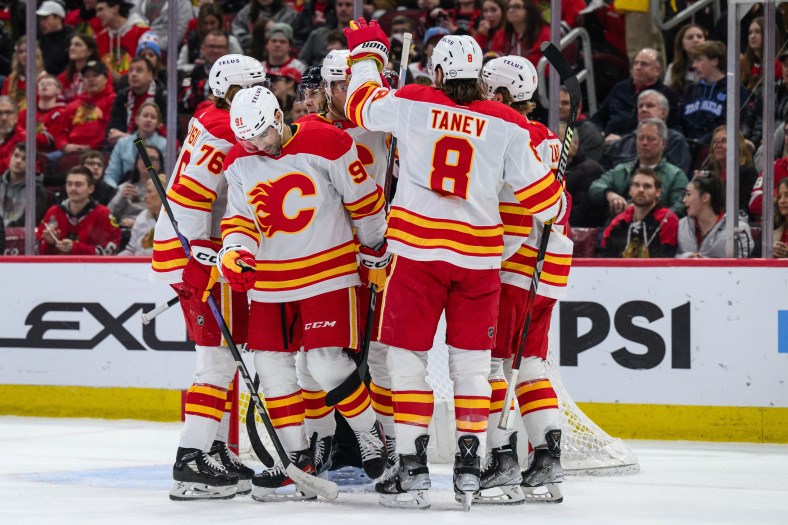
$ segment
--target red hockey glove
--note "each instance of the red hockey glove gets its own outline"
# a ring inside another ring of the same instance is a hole
[[[219,276],[219,272],[216,265],[217,261],[217,253],[212,247],[212,243],[208,240],[195,240],[190,243],[191,255],[183,271],[182,280],[187,290],[191,295],[200,297],[203,302],[207,300]]]
[[[360,275],[363,283],[370,286],[375,286],[378,291],[383,290],[385,286],[387,274],[386,270],[391,260],[392,254],[387,252],[387,244],[385,241],[378,249],[374,249],[364,246],[360,246]]]
[[[358,21],[351,20],[349,27],[344,29],[344,33],[347,39],[350,51],[350,55],[348,59],[348,65],[351,66],[358,61],[368,59],[372,59],[377,62],[379,71],[383,70],[387,64],[390,47],[388,38],[376,20],[372,20],[368,25],[364,18],[359,18]]]
[[[252,253],[246,248],[240,245],[231,245],[222,249],[219,254],[219,258],[221,262],[221,272],[230,287],[234,290],[240,292],[246,292],[253,288],[256,278],[256,262]]]

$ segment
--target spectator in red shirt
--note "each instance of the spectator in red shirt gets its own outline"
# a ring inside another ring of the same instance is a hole
[[[97,203],[92,197],[95,188],[93,179],[90,172],[82,166],[75,166],[66,174],[66,191],[68,198],[61,203],[50,208],[37,228],[36,237],[39,243],[39,253],[49,255],[112,255],[117,252],[120,241],[120,231],[117,223],[107,207]]]
[[[117,94],[111,112],[107,137],[107,141],[114,146],[120,138],[127,136],[137,130],[136,117],[143,103],[149,100],[155,101],[162,113],[163,121],[166,121],[166,91],[164,85],[155,79],[153,66],[146,58],[136,57],[130,63],[128,77],[128,87],[121,89]]]
[[[69,61],[65,70],[57,77],[63,87],[62,96],[63,101],[67,104],[71,102],[84,92],[84,82],[81,71],[87,62],[93,60],[98,60],[96,42],[93,37],[82,34],[75,34],[71,39],[68,51]]]
[[[0,97],[0,174],[9,168],[9,160],[16,144],[25,141],[26,134],[24,130],[18,126],[19,109],[15,100],[8,96],[4,95]]]
[[[113,82],[119,80],[120,76],[127,73],[131,60],[135,55],[140,37],[151,29],[146,24],[128,19],[132,4],[123,0],[99,0],[96,4],[96,15],[101,22],[104,29],[98,33],[96,40],[100,59],[108,68],[111,74]]]
[[[67,13],[64,23],[69,26],[73,27],[76,33],[88,35],[92,37],[100,33],[103,29],[101,22],[96,15],[96,8],[97,0],[83,0],[80,8],[71,11]]]
[[[508,7],[506,0],[485,0],[482,4],[482,18],[473,34],[475,39],[485,53],[489,51],[492,42],[498,32],[502,31],[504,23],[504,16],[507,12]]]
[[[38,77],[37,85],[38,105],[36,113],[36,143],[38,152],[47,153],[56,149],[54,136],[57,130],[66,105],[60,101],[60,95],[62,91],[62,86],[57,78],[49,74],[44,74]],[[19,124],[25,130],[27,109],[23,109],[20,113]]]
[[[81,72],[85,82],[85,92],[65,108],[62,120],[62,124],[55,137],[56,146],[63,153],[83,152],[92,149],[99,149],[103,146],[112,106],[115,99],[115,93],[111,83],[108,79],[108,70],[102,62],[96,61],[90,61],[84,67]]]
[[[530,0],[510,0],[509,2],[503,31],[499,31],[495,36],[491,45],[491,50],[503,55],[517,55],[529,59],[535,66],[543,55],[540,48],[541,43],[549,40],[550,36],[549,26],[544,20],[537,6]]]

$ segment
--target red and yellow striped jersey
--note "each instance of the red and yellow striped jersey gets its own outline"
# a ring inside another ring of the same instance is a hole
[[[354,226],[361,244],[375,247],[382,243],[386,226],[382,191],[367,174],[357,155],[355,145],[348,134],[328,124],[317,122],[304,122],[293,125],[293,137],[284,144],[278,157],[272,157],[261,152],[250,153],[236,145],[228,156],[225,168],[229,187],[227,210],[221,224],[224,245],[241,244],[256,255],[257,280],[249,295],[253,300],[264,302],[284,302],[297,300],[360,284],[353,234]]]
[[[519,203],[510,189],[504,188],[499,195],[500,203],[499,207],[504,226],[504,238],[505,248],[502,266],[501,282],[526,289],[530,288],[537,254],[544,226],[540,221],[535,221],[529,210]],[[572,257],[573,243],[566,235],[565,221],[553,225],[537,293],[543,296],[558,299],[565,297]],[[533,149],[550,167],[553,171],[557,170],[560,158],[561,143],[557,136],[540,122],[528,121],[527,125],[531,133]],[[561,211],[564,218],[569,218],[569,207]]]
[[[562,189],[548,166],[544,164],[530,145],[531,139],[526,120],[513,109],[491,101],[476,101],[467,106],[458,105],[439,89],[412,84],[396,91],[381,88],[379,74],[372,61],[359,61],[353,65],[345,112],[350,120],[369,130],[391,132],[398,138],[399,174],[397,192],[393,200],[387,239],[392,252],[411,259],[424,261],[441,260],[468,269],[492,269],[501,267],[503,248],[503,225],[498,208],[498,194],[504,185],[511,187],[514,195],[535,216],[545,221],[556,216],[561,206]]]
[[[227,182],[223,174],[225,158],[236,140],[230,126],[228,111],[211,106],[199,112],[192,118],[174,171],[169,180],[167,188],[167,198],[181,233],[188,241],[212,239],[220,247],[220,222],[226,207]],[[165,282],[179,282],[187,260],[180,243],[166,213],[160,213],[155,230],[152,263],[152,279]]]

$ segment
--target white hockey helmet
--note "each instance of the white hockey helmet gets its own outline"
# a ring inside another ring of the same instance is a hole
[[[225,96],[230,86],[235,85],[245,88],[264,83],[266,79],[265,69],[261,62],[251,57],[239,54],[229,54],[223,56],[215,62],[210,71],[209,76],[209,86],[214,96],[222,98]]]
[[[538,86],[537,71],[531,62],[524,57],[510,55],[493,59],[486,63],[482,70],[482,78],[484,82],[488,98],[492,98],[498,88],[507,88],[509,93],[516,102],[530,101]]]
[[[230,110],[230,122],[232,130],[239,141],[248,141],[262,135],[270,127],[274,127],[281,136],[283,129],[283,121],[276,118],[277,112],[281,113],[277,98],[270,90],[261,86],[243,89],[237,93],[232,102]]]
[[[482,68],[483,54],[479,44],[470,35],[447,35],[442,38],[434,48],[427,67],[433,80],[435,79],[435,67],[440,66],[443,72],[444,80],[463,79],[478,79]]]
[[[345,73],[348,68],[347,60],[348,60],[350,54],[350,50],[332,50],[327,54],[322,63],[321,72],[321,78],[325,81],[327,86],[330,86],[331,82],[338,81],[345,81]]]

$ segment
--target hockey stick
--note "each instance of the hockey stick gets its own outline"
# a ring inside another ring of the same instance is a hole
[[[370,291],[370,296],[367,315],[364,338],[360,352],[361,359],[357,367],[357,373],[353,373],[342,383],[326,394],[326,406],[334,406],[353,393],[366,379],[368,364],[368,356],[374,322],[378,292],[377,287],[373,286]],[[390,201],[390,195],[393,179],[393,172],[395,163],[396,139],[392,134],[388,155],[386,172],[383,189],[387,208]],[[403,44],[403,51],[400,63],[399,79],[397,88],[400,89],[405,85],[412,37],[411,33],[404,33]]]
[[[290,460],[279,439],[254,385],[228,327],[212,295],[208,294],[207,302],[211,311],[214,316],[243,380],[258,411],[279,457],[289,477],[297,484],[307,488],[327,499],[336,499],[338,495],[338,489],[336,484],[309,474],[301,470]],[[156,189],[166,213],[181,244],[187,259],[190,255],[189,242],[179,231],[177,222],[167,199],[165,189],[155,171],[142,139],[136,139],[134,143]]]
[[[141,320],[144,325],[148,325],[153,319],[173,306],[179,302],[179,297],[175,296],[168,301],[159,305],[151,311],[141,313]]]
[[[552,223],[548,223],[544,226],[529,291],[529,295],[526,305],[526,316],[516,355],[514,359],[498,427],[504,430],[509,427],[510,412],[523,355],[526,339],[529,331],[533,309],[545,257],[552,228]],[[565,85],[570,98],[570,112],[566,127],[566,132],[562,144],[556,179],[559,183],[563,182],[568,161],[569,151],[582,95],[579,82],[570,65],[558,47],[550,42],[544,42],[541,46],[543,54],[558,73]]]

